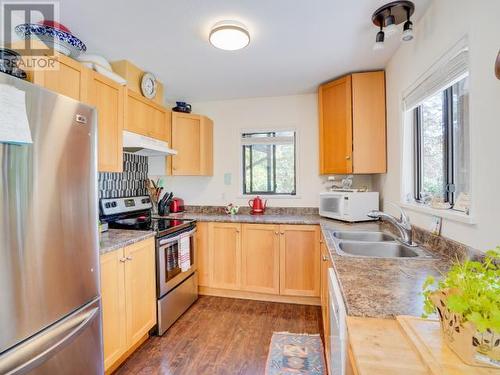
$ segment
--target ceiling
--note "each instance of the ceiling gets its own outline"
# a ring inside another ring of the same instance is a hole
[[[371,23],[372,12],[387,1],[375,0],[186,0],[181,1],[165,0],[136,1],[124,0],[61,0],[60,5],[61,21],[86,43],[89,52],[102,54],[110,60],[128,59],[137,65],[152,72],[166,85],[166,100],[199,101],[253,97],[291,95],[314,92],[318,84],[347,72],[383,68],[400,43],[397,35],[390,39],[383,51],[373,51],[372,47],[377,30]],[[246,24],[251,34],[251,43],[246,49],[232,52],[215,49],[207,41],[211,25],[223,19],[234,19]],[[431,0],[414,0],[417,8],[414,21],[421,16]]]

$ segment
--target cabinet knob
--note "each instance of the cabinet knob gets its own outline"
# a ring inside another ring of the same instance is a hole
[[[131,261],[132,259],[133,261],[133,257],[131,256],[127,256],[126,259],[127,260]]]
[[[280,234],[283,235],[286,233],[282,231]]]
[[[120,258],[119,261],[123,263],[126,262],[127,259],[125,258]]]
[[[240,229],[239,231],[237,228],[236,233],[240,233]]]
[[[279,235],[279,232],[277,231],[276,230],[275,235]]]
[[[351,156],[347,155],[346,158],[346,160],[350,160],[351,158]]]
[[[323,255],[322,258],[323,261],[328,261],[329,259],[327,255]]]

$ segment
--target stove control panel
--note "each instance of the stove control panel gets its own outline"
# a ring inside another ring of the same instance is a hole
[[[102,214],[107,216],[110,215],[120,214],[135,211],[151,209],[152,205],[150,198],[147,196],[138,196],[136,197],[112,198],[104,198],[100,200]]]

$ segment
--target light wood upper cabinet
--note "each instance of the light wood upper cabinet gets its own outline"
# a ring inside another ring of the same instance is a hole
[[[209,253],[209,246],[208,223],[204,222],[197,222],[196,227],[197,229],[195,238],[196,244],[195,248],[197,252],[196,257],[197,262],[198,278],[198,282],[199,286],[210,286],[210,276]]]
[[[209,258],[211,272],[210,286],[217,288],[239,290],[241,283],[241,224],[237,223],[209,223]]]
[[[172,146],[179,154],[172,156],[171,171],[167,169],[167,174],[190,176],[209,176],[213,175],[213,122],[208,117],[192,114],[187,114],[176,112],[172,112]]]
[[[354,172],[359,174],[380,173],[385,173],[387,170],[386,145],[386,109],[385,86],[385,74],[382,70],[377,72],[357,73],[352,75],[352,102],[353,124],[353,154]]]
[[[117,361],[127,349],[126,323],[125,290],[125,268],[123,262],[119,261],[123,258],[123,251],[119,250],[101,255],[100,260],[101,284],[102,317],[103,325],[104,365],[106,370]]]
[[[113,81],[95,72],[90,72],[89,89],[89,93],[88,100],[90,104],[95,106],[97,110],[98,124],[98,170],[101,172],[123,172],[123,151],[122,147],[123,139],[124,111],[125,91],[124,87]]]
[[[151,238],[100,256],[101,274],[101,290],[103,321],[103,334],[105,370],[112,368],[118,361],[123,360],[124,354],[141,340],[156,323],[156,291],[155,268],[155,246],[154,239]]]
[[[281,238],[280,243],[280,295],[297,296],[320,297],[320,235],[318,226],[304,225],[280,225]]]
[[[29,80],[33,83],[37,84],[43,87],[82,102],[88,103],[87,89],[88,91],[88,76],[92,71],[85,67],[75,60],[59,54],[51,58],[58,59],[54,69],[35,70],[29,73]]]
[[[318,95],[319,103],[319,117],[320,125],[319,129],[320,143],[320,173],[325,174],[333,173],[344,174],[352,173],[353,169],[352,158],[352,122],[351,99],[351,76],[347,76],[326,84],[320,86]]]
[[[125,130],[157,139],[168,142],[170,139],[170,111],[159,105],[145,98],[141,95],[129,89],[127,91]]]
[[[385,74],[382,70],[374,72],[355,73],[321,85],[318,90],[319,114],[320,174],[344,174],[353,173],[358,174],[385,173],[387,169],[386,162],[386,115],[385,92]]]
[[[255,224],[242,224],[242,258],[241,262],[242,268],[242,289],[249,291],[275,294],[279,294],[279,256],[280,246],[279,225]]]

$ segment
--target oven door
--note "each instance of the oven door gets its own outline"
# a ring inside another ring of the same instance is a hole
[[[190,231],[165,237],[158,239],[157,246],[157,295],[159,299],[171,290],[192,274],[195,270],[195,242],[194,237],[196,229],[189,230]],[[190,263],[191,267],[186,271],[182,273],[180,261],[181,243],[186,237],[189,241],[189,247]]]
[[[346,215],[346,207],[345,203],[347,198],[345,194],[327,193],[329,194],[320,194],[320,203],[319,214],[322,216],[331,218],[336,219],[343,219]]]

